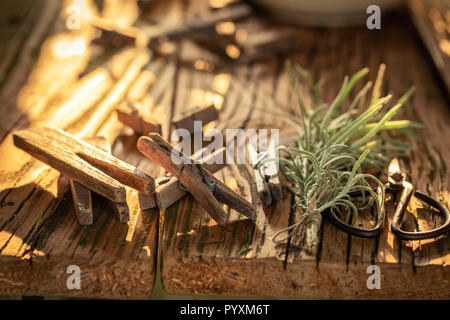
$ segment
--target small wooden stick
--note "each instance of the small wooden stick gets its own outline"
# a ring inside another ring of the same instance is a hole
[[[189,164],[192,159],[181,153],[178,155],[172,154],[172,146],[159,135],[155,133],[151,133],[149,137],[143,136],[139,139],[137,144],[139,151],[171,173],[174,177],[178,178],[181,184],[186,187],[198,202],[203,206],[213,219],[217,221],[220,225],[225,225],[226,221],[226,215],[222,207],[217,200],[223,203],[254,220],[256,211],[253,205],[235,193],[229,188],[205,169],[201,172],[200,165]],[[214,182],[215,186],[212,190],[204,183],[204,179]],[[172,159],[173,156],[177,156],[180,163],[175,163]]]
[[[28,129],[15,132],[13,136],[15,145],[68,176],[81,184],[115,202],[122,202],[126,201],[126,192],[121,183],[128,185],[145,194],[152,194],[154,190],[154,179],[141,172],[134,167],[110,155],[95,147],[72,136],[58,129],[50,128],[42,128],[40,129]]]
[[[132,110],[128,110],[124,108],[118,108],[116,110],[119,121],[125,125],[130,127],[137,133],[141,135],[146,135],[151,132],[155,132],[161,134],[161,124],[157,122],[157,120],[148,115],[144,114],[144,113],[137,109]]]
[[[174,177],[162,177],[156,180],[155,199],[156,203],[160,210],[164,210],[183,197],[187,193],[179,188],[178,180]],[[200,161],[204,168],[210,172],[214,173],[220,170],[225,166],[226,148],[225,146],[204,157],[203,156],[207,147],[201,149],[193,154],[191,158],[194,160],[200,160]],[[148,202],[152,205],[151,201]]]
[[[217,119],[218,117],[218,112],[214,105],[210,105],[206,107],[195,107],[184,110],[181,114],[172,121],[173,126],[177,129],[182,128],[187,129],[190,133],[194,133],[194,121],[202,121],[202,126],[208,123]]]

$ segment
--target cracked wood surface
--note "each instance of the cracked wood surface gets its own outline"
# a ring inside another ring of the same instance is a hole
[[[291,195],[284,189],[285,198],[269,208],[262,208],[254,180],[253,167],[246,165],[229,165],[214,175],[258,208],[256,225],[226,207],[228,225],[221,229],[192,197],[186,197],[163,212],[161,272],[163,288],[170,294],[226,295],[313,298],[431,298],[450,298],[450,257],[448,236],[440,239],[399,243],[389,230],[393,212],[392,201],[387,203],[388,217],[383,233],[375,241],[347,236],[326,221],[318,231],[319,243],[310,246],[293,240],[277,247],[270,239],[277,231],[293,223],[297,213],[291,210]],[[291,59],[309,70],[316,79],[324,77],[326,81],[323,98],[330,102],[338,90],[345,75],[350,75],[367,66],[371,69],[369,78],[374,81],[379,63],[385,63],[387,67],[384,89],[399,97],[412,85],[416,85],[416,93],[404,109],[402,117],[423,123],[426,127],[417,133],[422,140],[409,139],[413,149],[407,161],[411,174],[411,180],[422,190],[449,206],[450,160],[447,146],[450,135],[450,115],[448,103],[438,85],[438,80],[410,21],[404,15],[396,15],[384,21],[382,31],[373,32],[363,28],[318,30],[303,28],[298,31],[303,46],[290,54],[269,57],[259,62],[220,69],[212,73],[206,73],[182,64],[177,73],[174,113],[217,94],[216,105],[220,111],[216,127],[220,129],[272,127],[281,128],[280,139],[284,139],[289,131],[280,121],[256,109],[266,106],[277,106],[293,113],[298,112],[284,67],[285,59]],[[381,267],[381,290],[369,290],[366,285],[367,277],[366,269],[371,263]],[[180,50],[180,61],[187,61],[196,56],[208,60],[209,55],[185,41]],[[419,212],[419,222],[421,229],[441,223],[426,212]],[[226,73],[230,82],[229,89],[221,92],[214,85]],[[199,2],[191,3],[189,9],[193,11],[201,11]],[[361,217],[358,223],[369,225],[370,216]],[[303,86],[302,94],[308,99],[307,90]]]

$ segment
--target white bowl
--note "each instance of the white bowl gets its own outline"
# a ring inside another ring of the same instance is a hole
[[[382,14],[391,9],[401,4],[402,0],[250,0],[264,10],[268,15],[277,20],[297,25],[318,26],[337,26],[360,25],[364,25],[369,15],[366,12],[368,5],[379,5]]]

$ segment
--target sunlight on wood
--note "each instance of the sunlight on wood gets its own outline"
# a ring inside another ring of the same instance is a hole
[[[200,89],[192,89],[190,93],[189,102],[188,106],[199,106],[204,107],[208,106],[212,104],[219,110],[221,109],[224,99],[222,95],[213,92]]]

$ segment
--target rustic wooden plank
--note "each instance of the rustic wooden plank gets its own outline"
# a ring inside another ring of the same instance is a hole
[[[17,292],[28,294],[87,297],[134,298],[148,298],[151,294],[155,277],[155,260],[157,240],[158,211],[141,212],[137,201],[130,201],[131,197],[127,194],[127,199],[130,204],[130,221],[127,225],[119,223],[106,202],[101,198],[94,196],[94,222],[92,226],[79,226],[74,219],[75,215],[71,198],[65,199],[55,212],[38,224],[38,228],[26,238],[18,255],[22,252],[24,260],[6,259],[11,252],[8,247],[2,251],[2,271],[5,278],[14,282],[17,286],[3,286],[1,291],[6,293]],[[70,290],[66,288],[67,266],[75,264],[80,267],[82,275],[81,290]],[[113,152],[114,155],[125,159],[128,155]],[[102,128],[99,133],[110,131],[116,128]],[[110,118],[115,120],[115,114]],[[15,235],[20,236],[20,230]],[[116,121],[116,127],[120,128]],[[132,267],[133,273],[129,272]]]
[[[180,182],[197,200],[201,202],[208,212],[220,225],[224,225],[226,221],[226,217],[225,213],[217,200],[230,206],[251,219],[254,218],[255,210],[252,205],[237,195],[223,183],[215,178],[205,168],[201,173],[199,168],[190,163],[190,158],[180,153],[178,156],[182,164],[177,164],[172,161],[172,146],[157,134],[150,134],[149,137],[142,136],[138,141],[138,149],[146,156],[150,158],[168,171],[174,176],[178,178]],[[212,191],[205,184],[202,177],[204,174],[209,181],[214,181],[215,186]]]
[[[272,260],[269,247],[275,248],[268,239],[274,234],[274,229],[287,226],[288,215],[282,210],[275,216],[270,208],[265,213],[259,205],[257,219],[255,225],[243,220],[236,211],[228,209],[227,214],[228,223],[226,230],[221,230],[212,224],[206,212],[190,197],[185,197],[176,204],[167,209],[164,216],[162,251],[164,262],[162,270],[162,281],[167,291],[171,293],[222,294],[238,294],[244,288],[254,288],[257,276],[248,278],[245,274],[258,273],[261,269],[283,267],[283,257],[277,257]],[[251,72],[247,66],[239,66],[235,72],[245,90],[229,90],[222,106],[218,124],[219,129],[245,127],[252,110],[245,106],[253,103],[252,99],[255,94],[255,85],[263,73],[260,67]],[[233,190],[255,204],[260,204],[251,172],[254,170],[249,166],[229,165],[215,175]],[[187,95],[195,89],[200,89],[205,92],[211,91],[214,75],[182,69],[179,74],[190,72],[191,77],[179,78],[177,88],[187,90]],[[255,254],[267,257],[263,264],[247,264]],[[265,273],[262,277],[277,281],[279,274],[272,276]],[[186,104],[181,101],[178,106],[182,108]],[[206,274],[201,280],[199,274]],[[253,237],[263,241],[254,241]],[[230,81],[236,80],[235,75]],[[273,221],[269,227],[268,221]],[[190,51],[194,55],[199,53]],[[195,262],[197,268],[193,268]],[[277,206],[284,204],[280,202]],[[244,259],[246,263],[241,264]],[[265,243],[265,247],[260,244]]]
[[[0,289],[4,294],[41,295],[116,298],[148,298],[151,294],[155,278],[155,263],[157,231],[159,218],[156,210],[141,213],[137,199],[129,201],[130,219],[129,224],[122,224],[114,218],[104,199],[94,195],[93,208],[95,213],[93,226],[80,226],[76,221],[71,197],[64,198],[57,194],[57,180],[59,173],[13,147],[12,135],[8,134],[0,145],[0,157],[2,165],[0,184],[0,199],[13,205],[0,208]],[[47,112],[34,114],[31,125],[58,124],[57,118],[64,121],[63,128],[75,135],[83,137],[83,126],[90,121],[92,125],[84,134],[108,134],[110,140],[116,137],[122,126],[117,122],[116,115],[111,113],[132,86],[135,79],[130,73],[127,82],[122,81],[125,71],[137,56],[135,50],[127,50],[112,58],[105,67],[95,70],[97,76],[84,75],[78,83],[61,81],[63,89],[52,102],[45,106]],[[48,60],[49,64],[33,73],[40,78],[48,78],[55,82],[59,81],[57,74],[63,76],[61,64],[51,63],[46,56],[50,52],[42,49],[39,60]],[[69,290],[66,285],[67,275],[66,270],[69,265],[78,265],[82,271],[81,290]],[[91,82],[91,97],[99,88],[95,99],[81,99],[88,88],[89,78],[98,80],[103,78],[107,85],[102,86],[102,82]],[[51,116],[48,123],[41,118],[60,109],[63,103],[66,108],[65,118]],[[31,88],[44,97],[51,93],[39,90],[41,82],[34,87],[30,85],[23,94],[24,100],[32,92]],[[30,125],[25,117],[18,121],[16,128],[24,128]],[[125,159],[127,154],[120,150],[113,150],[113,155]],[[120,94],[115,98],[104,95],[114,84],[117,90],[110,91],[111,95]],[[82,105],[85,111],[82,115],[75,110]],[[138,76],[140,72],[132,67],[134,73]],[[127,12],[121,11],[120,16],[126,16]],[[79,120],[71,116],[79,114]],[[59,35],[63,41],[65,35]]]
[[[392,215],[392,200],[387,203],[387,221],[383,232],[377,240],[349,237],[325,221],[320,229],[316,228],[317,243],[312,247],[301,241],[276,245],[270,239],[279,230],[294,223],[301,213],[290,210],[292,196],[286,191],[285,198],[265,210],[259,208],[255,225],[249,224],[239,219],[232,209],[228,215],[228,229],[224,231],[211,224],[203,209],[190,197],[185,197],[165,211],[162,235],[162,281],[166,291],[179,294],[268,296],[307,298],[448,298],[450,294],[448,284],[450,273],[447,237],[430,241],[398,243],[388,228]],[[448,205],[449,166],[444,135],[448,133],[449,114],[442,94],[413,35],[413,26],[401,15],[383,21],[383,32],[376,33],[363,29],[318,30],[299,28],[303,48],[288,56],[283,56],[276,62],[269,59],[263,63],[226,69],[232,74],[230,89],[225,94],[222,108],[219,115],[219,128],[229,128],[233,125],[256,128],[260,125],[269,124],[281,127],[280,138],[284,140],[284,125],[279,121],[245,106],[261,106],[265,104],[282,108],[293,114],[299,113],[284,67],[285,59],[290,58],[308,68],[316,79],[325,77],[328,85],[323,88],[323,100],[331,101],[338,90],[344,76],[367,66],[371,68],[370,79],[374,79],[379,65],[383,61],[387,66],[385,87],[399,98],[411,85],[416,84],[416,94],[406,106],[401,117],[424,123],[426,128],[417,132],[423,139],[419,141],[408,140],[414,146],[407,162],[412,174],[411,180],[417,183],[418,187]],[[233,189],[239,189],[242,195],[256,204],[260,204],[252,175],[252,167],[229,165],[217,174]],[[182,66],[178,74],[176,105],[180,109],[193,89],[209,91],[214,75],[199,72]],[[381,269],[381,290],[369,290],[366,285],[368,276],[367,267],[376,263]],[[439,224],[439,219],[420,212],[419,225],[424,228]],[[374,224],[371,213],[361,216],[357,223],[366,226]],[[306,88],[301,83],[302,95],[309,100]],[[190,54],[202,58],[201,52],[190,50]]]
[[[122,78],[116,83],[114,88],[109,94],[99,105],[96,109],[96,113],[91,117],[89,121],[84,127],[80,134],[82,136],[88,136],[92,135],[92,129],[94,126],[90,125],[97,122],[104,121],[107,117],[107,115],[113,111],[117,105],[120,100],[124,98],[126,92],[130,86],[131,82],[135,79],[144,65],[148,63],[150,56],[148,52],[135,49],[137,50],[137,54],[135,58],[128,67]]]

